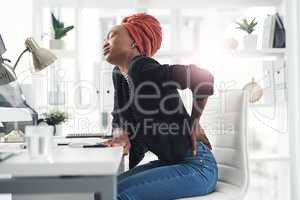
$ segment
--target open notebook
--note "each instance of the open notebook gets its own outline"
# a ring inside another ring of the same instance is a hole
[[[70,133],[72,134],[68,134],[67,133],[66,138],[100,138],[107,139],[112,138],[112,135],[108,135],[103,133]]]

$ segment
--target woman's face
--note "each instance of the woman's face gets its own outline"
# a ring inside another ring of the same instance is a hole
[[[103,49],[103,54],[105,58],[106,61],[114,65],[116,65],[124,62],[132,50],[131,45],[133,42],[126,29],[126,28],[121,25],[117,25],[119,26],[114,26],[109,32],[104,40]]]

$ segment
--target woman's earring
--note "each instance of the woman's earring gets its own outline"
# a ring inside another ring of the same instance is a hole
[[[136,45],[137,44],[133,43],[131,45],[131,49],[134,49]]]

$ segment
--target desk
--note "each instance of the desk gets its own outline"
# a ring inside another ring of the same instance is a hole
[[[0,163],[0,174],[4,174],[11,175],[11,178],[0,179],[0,193],[26,194],[37,193],[35,194],[50,193],[95,193],[95,199],[108,200],[116,199],[117,192],[116,187],[116,179],[122,160],[122,147],[96,148],[71,148],[67,146],[59,146],[54,149],[52,158],[46,161],[36,160],[30,160],[27,152],[23,152]]]

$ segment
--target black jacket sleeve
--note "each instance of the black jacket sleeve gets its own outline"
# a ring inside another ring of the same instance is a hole
[[[121,128],[126,131],[126,127],[124,127],[124,122],[129,119],[123,119],[122,114],[119,109],[120,104],[124,99],[120,97],[120,94],[122,94],[122,82],[124,82],[123,77],[117,67],[115,67],[112,73],[112,77],[114,86],[114,105],[112,113],[111,113],[113,118],[112,121],[112,131],[117,128]],[[131,132],[129,129],[127,132],[129,135],[131,146],[129,154],[129,167],[130,169],[135,167],[144,157],[145,153],[148,151],[146,147],[139,141],[138,141],[136,137],[132,137]],[[124,116],[124,111],[123,114]]]
[[[184,89],[189,88],[193,94],[196,99],[209,96],[214,93],[214,77],[209,71],[192,64],[193,65],[162,65],[153,59],[148,57],[142,57],[136,61],[129,66],[129,75],[134,81],[135,85],[147,81],[151,81],[157,84],[164,86],[175,87],[178,89]]]
[[[180,88],[183,89],[189,88],[192,92],[195,98],[197,99],[208,96],[213,95],[214,91],[214,77],[209,71],[199,67],[195,65],[171,65],[170,67],[169,65],[170,71],[170,80],[175,82],[179,84]]]

